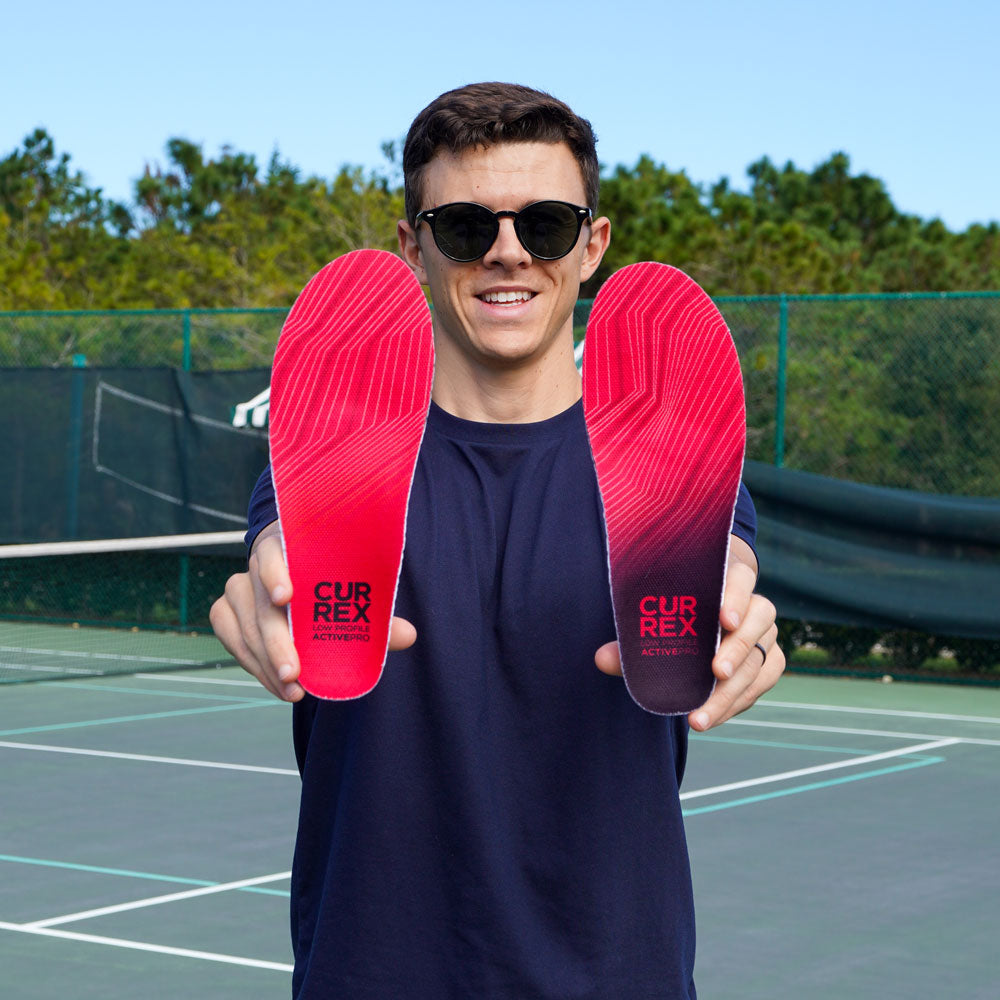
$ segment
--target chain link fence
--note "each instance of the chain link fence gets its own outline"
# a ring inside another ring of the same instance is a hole
[[[0,368],[16,368],[81,366],[126,368],[166,366],[195,371],[244,370],[270,367],[281,326],[289,310],[273,308],[246,310],[196,310],[0,312]]]
[[[850,481],[946,495],[1000,496],[1000,446],[993,428],[1000,403],[1000,294],[954,293],[937,295],[870,295],[719,299],[743,360],[748,406],[748,457]]]
[[[949,495],[1000,496],[1000,437],[994,431],[1000,406],[1000,292],[885,295],[722,297],[716,300],[732,331],[742,363],[747,396],[748,458],[847,480]],[[0,368],[169,366],[194,371],[227,371],[269,368],[286,309],[0,313]],[[582,337],[591,302],[580,301],[573,321],[576,338]]]
[[[748,417],[747,458],[855,482],[949,496],[1000,497],[1000,436],[995,431],[1000,404],[1000,292],[888,295],[722,297],[716,300],[732,331],[743,368]],[[149,368],[169,368],[246,382],[232,421],[239,433],[263,432],[268,370],[287,309],[0,313],[0,385],[9,396],[15,420],[33,418],[18,409],[14,371],[78,369],[64,384],[72,389],[85,373],[107,379],[109,370],[136,369],[129,378],[152,377]],[[950,680],[956,670],[980,678],[1000,679],[1000,640],[941,637],[928,633],[782,620],[782,643],[798,669],[849,668],[865,674],[916,670]],[[574,314],[574,336],[582,340],[592,302],[582,299]]]

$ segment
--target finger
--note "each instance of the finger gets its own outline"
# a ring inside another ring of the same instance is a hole
[[[225,594],[215,601],[210,609],[209,618],[214,633],[229,654],[244,668],[255,675],[260,671],[254,655],[244,640],[235,614]],[[245,578],[247,574],[239,574]],[[231,586],[227,582],[227,590]]]
[[[256,559],[256,570],[259,580],[271,603],[279,607],[287,606],[292,596],[292,586],[279,536],[276,531],[265,535],[263,531],[254,546],[251,560]]]
[[[707,702],[689,717],[690,724],[698,731],[703,731],[724,722],[750,707],[761,695],[774,686],[784,669],[785,659],[783,652],[776,644],[777,629],[774,624],[759,639],[766,652],[764,657],[755,645],[729,678],[719,680]]]
[[[247,641],[244,629],[235,610],[236,607],[251,605],[254,599],[248,573],[233,575],[227,582],[225,592],[212,606],[209,617],[216,636],[241,667],[257,679],[264,687],[277,697],[282,697],[280,689],[265,669],[258,655]]]
[[[720,680],[726,680],[733,676],[739,666],[745,662],[758,641],[768,649],[774,640],[765,643],[762,637],[774,627],[776,618],[776,609],[768,599],[756,594],[751,596],[745,615],[739,627],[724,634],[713,661],[713,671]],[[755,656],[759,662],[760,656],[759,650]]]
[[[736,536],[731,536],[725,586],[720,614],[720,620],[723,627],[728,630],[737,628],[745,616],[757,579],[757,560],[751,547],[742,539]]]
[[[253,596],[252,605],[242,601],[234,607],[244,638],[260,665],[262,683],[285,700],[296,701],[304,697],[304,690],[296,683],[300,668],[298,656],[291,638],[285,606],[275,605],[272,595],[274,588],[284,583],[287,592],[279,598],[286,604],[292,593],[279,544],[273,539],[266,541],[255,550],[249,561],[249,576]]]
[[[765,660],[755,680],[747,690],[744,696],[745,703],[738,705],[737,710],[734,714],[744,711],[752,705],[758,698],[772,689],[778,682],[786,667],[786,657],[781,647],[776,642],[768,650]]]
[[[752,680],[732,697],[711,720],[710,725],[719,725],[750,708],[757,700],[777,683],[785,668],[785,655],[778,645],[773,645],[767,652],[767,656],[757,669],[755,665],[752,670]],[[761,659],[759,651],[755,650],[751,655],[750,662],[756,665]]]
[[[595,654],[595,664],[600,671],[611,676],[622,676],[623,672],[621,661],[620,648],[618,642],[610,642],[600,647]]]
[[[727,571],[722,603],[720,611],[720,621],[724,629],[731,631],[739,626],[746,616],[756,583],[756,574],[750,566],[738,561],[732,563]]]
[[[748,707],[770,684],[758,685],[758,678],[768,667],[770,652],[775,646],[777,635],[773,606],[764,598],[754,595],[748,615],[740,629],[725,638],[713,663],[713,669],[719,681],[705,706],[692,716],[692,723],[698,730],[717,725]],[[775,657],[783,658],[778,649]],[[780,675],[783,664],[773,679]],[[772,668],[777,662],[776,658],[772,662]]]
[[[396,651],[408,648],[415,642],[417,635],[415,627],[407,620],[397,617],[392,617],[390,624],[388,651]]]

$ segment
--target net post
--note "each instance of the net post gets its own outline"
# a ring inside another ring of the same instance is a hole
[[[72,365],[75,370],[72,376],[70,414],[70,426],[68,443],[66,529],[66,538],[75,539],[78,533],[80,461],[80,452],[82,437],[84,381],[82,369],[86,368],[87,360],[86,355],[77,353],[72,356]]]
[[[779,310],[778,345],[776,400],[774,456],[775,467],[782,467],[784,463],[785,411],[786,401],[787,363],[788,313],[788,298],[783,292],[780,297]]]
[[[191,315],[189,310],[184,310],[182,319],[183,329],[182,368],[185,371],[191,371]]]

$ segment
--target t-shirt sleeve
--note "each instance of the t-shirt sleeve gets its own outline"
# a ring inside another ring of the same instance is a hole
[[[245,542],[248,554],[258,534],[269,524],[277,519],[277,507],[269,464],[261,474],[256,483],[251,496],[248,511],[248,529],[245,536]]]
[[[745,483],[741,482],[735,508],[732,533],[746,542],[754,551],[755,556],[757,555],[755,543],[756,539],[757,521],[756,511],[751,497]]]

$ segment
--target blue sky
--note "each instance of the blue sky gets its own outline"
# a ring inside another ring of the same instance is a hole
[[[439,0],[425,6],[393,0],[365,3],[181,0],[150,7],[120,0],[50,0],[45,4],[7,5],[2,22],[4,58],[0,63],[0,155],[6,155],[36,126],[45,126],[93,184],[124,200],[146,163],[163,163],[166,139],[184,135],[214,155],[224,143],[266,162],[273,149],[308,173],[331,176],[342,163],[380,166],[382,141],[401,138],[415,113],[441,91],[473,80],[504,79],[546,88],[593,122],[602,164],[632,164],[643,152],[705,184],[727,175],[736,188],[746,187],[745,168],[762,155],[809,169],[839,149],[849,153],[853,168],[882,178],[899,209],[958,228],[1000,218],[997,178],[1000,174],[1000,4],[993,0],[842,0],[838,3],[639,0],[563,3],[478,4]]]

